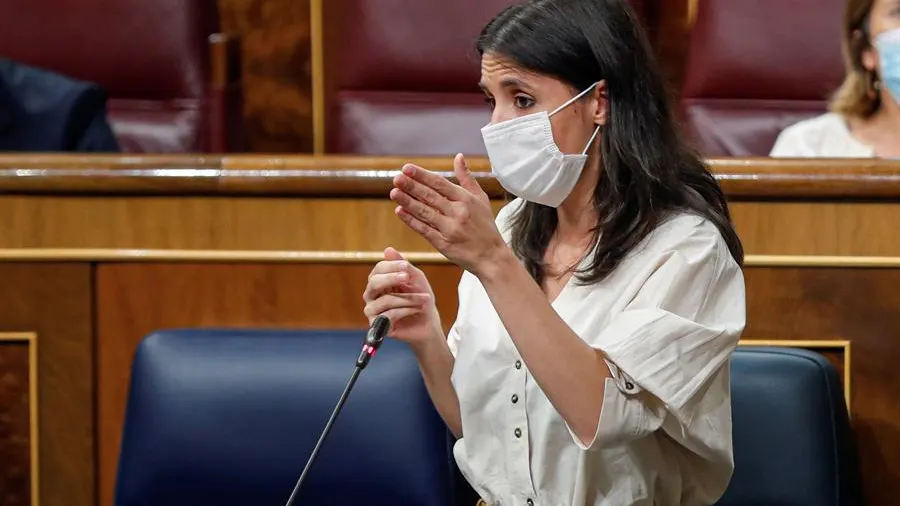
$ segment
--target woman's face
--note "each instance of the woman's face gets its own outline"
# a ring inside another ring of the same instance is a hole
[[[870,40],[874,40],[877,35],[887,31],[900,28],[900,0],[875,0],[872,6],[869,19]],[[864,66],[867,70],[876,72],[880,75],[880,67],[879,56],[875,47],[870,47],[863,52],[862,61]]]
[[[487,53],[482,57],[480,86],[486,94],[486,100],[491,108],[491,125],[523,116],[544,111],[550,113],[584,90],[576,90],[567,84],[555,78],[523,70],[503,58]],[[594,90],[551,117],[554,139],[562,152],[568,154],[582,153],[597,125],[605,124],[608,106],[605,97],[605,85],[602,81]]]

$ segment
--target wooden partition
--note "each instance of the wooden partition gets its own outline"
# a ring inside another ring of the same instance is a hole
[[[43,504],[49,506],[111,506],[131,358],[141,338],[157,328],[192,326],[221,326],[354,328],[364,326],[361,295],[368,270],[390,244],[424,267],[433,284],[445,326],[451,324],[456,308],[456,284],[460,273],[396,220],[387,194],[392,176],[405,160],[320,157],[0,157],[0,402],[0,458],[9,463],[0,473],[3,505]],[[814,348],[831,358],[843,376],[861,452],[866,493],[871,504],[891,504],[900,493],[900,409],[900,377],[894,371],[900,358],[900,231],[900,164],[869,161],[782,161],[751,159],[710,162],[730,198],[735,221],[747,249],[748,324],[743,345],[776,344]],[[471,164],[499,209],[505,198],[483,159]],[[418,160],[431,169],[449,171],[450,159]]]

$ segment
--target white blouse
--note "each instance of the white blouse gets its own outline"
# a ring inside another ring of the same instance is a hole
[[[780,134],[770,154],[773,157],[792,157],[797,158],[812,157],[835,158],[874,158],[874,149],[858,140],[853,136],[843,116],[835,113],[829,113],[810,119],[799,122],[783,130]]]
[[[605,354],[614,378],[607,381],[595,439],[585,445],[568,427],[529,372],[479,280],[466,271],[459,284],[459,314],[447,340],[456,359],[451,379],[460,401],[463,436],[453,447],[459,469],[490,506],[572,506],[605,505],[689,506],[711,504],[724,493],[733,471],[729,360],[745,324],[745,291],[742,273],[713,223],[693,215],[679,214],[662,224],[604,281],[586,287],[571,279],[551,306],[582,339]],[[496,220],[508,243],[507,218],[522,204],[518,199],[502,209]]]

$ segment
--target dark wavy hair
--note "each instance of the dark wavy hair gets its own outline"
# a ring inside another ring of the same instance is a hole
[[[673,211],[681,210],[695,213],[709,220],[717,226],[737,264],[743,264],[743,248],[731,220],[724,193],[700,157],[684,141],[675,118],[664,81],[646,35],[631,7],[623,0],[530,0],[508,7],[483,28],[476,47],[481,56],[487,53],[506,59],[526,70],[554,77],[581,91],[601,80],[605,81],[609,107],[608,121],[603,128],[600,148],[601,174],[592,199],[600,220],[594,231],[600,239],[591,262],[575,275],[580,283],[593,283],[603,279]],[[546,273],[544,256],[558,224],[556,209],[527,201],[511,221],[512,247],[535,280],[542,282]]]

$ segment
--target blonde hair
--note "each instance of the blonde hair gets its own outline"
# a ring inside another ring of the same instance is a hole
[[[870,47],[869,16],[875,0],[848,0],[844,18],[842,43],[846,74],[844,81],[832,98],[829,105],[831,111],[845,116],[865,118],[871,117],[881,107],[881,98],[876,89],[877,75],[863,66],[862,57],[863,52]]]

